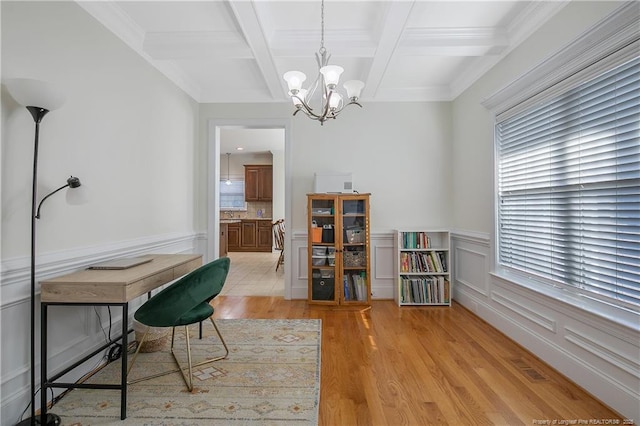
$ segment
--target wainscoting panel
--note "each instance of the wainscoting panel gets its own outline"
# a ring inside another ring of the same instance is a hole
[[[460,266],[454,268],[454,279],[457,285],[465,286],[467,291],[476,293],[480,296],[487,296],[487,283],[486,279],[478,274],[478,271],[486,271],[487,258],[486,253],[475,251],[463,246],[455,247],[453,254],[453,259],[452,263]]]
[[[534,300],[516,291],[512,291],[502,286],[500,282],[496,282],[491,295],[491,300],[497,305],[501,306],[505,312],[509,310],[509,316],[520,323],[520,324],[533,332],[549,332],[555,334],[557,330],[557,325],[552,311],[541,306]]]
[[[394,238],[394,233],[372,233],[371,238],[371,259],[372,299],[394,299],[395,290],[395,284],[397,281],[394,277],[394,259],[395,255],[393,242]]]
[[[393,299],[393,233],[377,233],[371,232],[371,245],[370,249],[371,259],[372,298],[377,299]],[[307,287],[308,273],[307,260],[308,246],[307,231],[298,231],[292,232],[292,238],[291,242],[292,250],[292,299],[306,299],[308,295]]]
[[[626,418],[640,419],[640,360],[640,333],[637,328],[630,328],[570,305],[492,273],[492,249],[489,235],[452,231],[453,273],[453,299],[467,308],[559,371]]]
[[[15,424],[30,401],[30,342],[30,257],[2,259],[0,321],[2,325],[1,344],[2,373],[0,381],[2,424]],[[111,307],[111,320],[106,307],[68,306],[50,306],[48,321],[49,356],[48,363],[50,374],[61,370],[77,361],[103,344],[110,325],[112,338],[120,334],[122,317],[121,308]],[[36,280],[40,281],[84,269],[94,263],[121,257],[136,256],[152,253],[202,253],[196,249],[199,238],[197,234],[171,234],[115,243],[99,247],[90,247],[38,255]],[[63,380],[73,382],[91,370],[99,359],[99,356],[65,375]],[[39,284],[36,288],[36,329],[39,336],[40,323]],[[129,324],[135,310],[147,299],[143,297],[129,303]],[[36,384],[40,381],[39,337],[37,337],[36,350]]]

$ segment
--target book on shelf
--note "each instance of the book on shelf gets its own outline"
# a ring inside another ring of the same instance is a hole
[[[425,249],[431,247],[431,243],[429,235],[425,232],[402,232],[402,248],[409,249]]]
[[[437,253],[440,258],[441,263],[444,274],[448,272],[448,266],[446,254],[445,252],[437,252]]]
[[[343,282],[344,290],[344,296],[345,300],[360,301],[367,301],[367,288],[366,277],[359,273],[354,273],[352,274],[345,274]]]
[[[450,300],[450,290],[449,281],[443,276],[401,276],[401,297],[400,299],[402,303],[417,304],[449,304]]]
[[[350,294],[350,290],[349,279],[347,274],[346,273],[343,277],[344,300],[351,300]]]
[[[446,273],[447,271],[446,253],[437,251],[431,251],[427,252],[400,252],[400,272],[410,273],[421,272],[442,273]]]

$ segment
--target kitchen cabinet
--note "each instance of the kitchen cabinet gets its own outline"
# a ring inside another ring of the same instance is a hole
[[[227,243],[228,223],[220,223],[219,252],[219,257],[223,257],[227,255],[228,247]]]
[[[227,250],[230,252],[236,251],[240,251],[241,241],[240,237],[241,235],[241,222],[237,222],[235,223],[229,223],[227,226]]]
[[[272,224],[270,220],[261,220],[257,221],[258,225],[257,230],[257,244],[259,251],[272,251],[273,239],[272,228]]]
[[[272,243],[271,220],[267,219],[243,219],[238,223],[229,224],[227,233],[228,243],[228,251],[247,252],[268,252],[272,251]]]
[[[272,201],[273,187],[273,178],[272,165],[245,165],[245,201]]]
[[[253,220],[243,220],[241,223],[241,247],[249,249],[257,247],[257,222]]]

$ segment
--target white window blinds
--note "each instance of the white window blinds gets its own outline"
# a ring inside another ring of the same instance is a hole
[[[496,124],[498,173],[498,260],[502,266],[543,278],[582,294],[604,299],[637,310],[640,305],[640,59],[636,58],[539,105],[533,106]]]
[[[246,210],[244,181],[242,180],[234,179],[230,184],[226,184],[226,180],[220,180],[219,184],[220,192],[220,210]]]

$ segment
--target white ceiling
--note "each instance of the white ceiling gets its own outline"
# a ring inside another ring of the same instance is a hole
[[[251,153],[272,153],[284,150],[285,138],[285,133],[284,129],[254,129],[231,127],[223,127],[220,131],[220,151],[221,155],[228,153],[234,154]]]
[[[314,55],[320,46],[320,0],[109,1],[77,2],[88,12],[197,101],[201,103],[236,102],[288,102],[287,88],[282,76],[288,70],[302,70],[312,82],[318,72]],[[494,1],[366,0],[347,1],[325,0],[325,46],[331,55],[330,63],[343,66],[345,71],[341,80],[359,79],[366,83],[361,99],[363,103],[370,101],[451,101],[564,6],[566,1],[529,1],[507,0]]]

